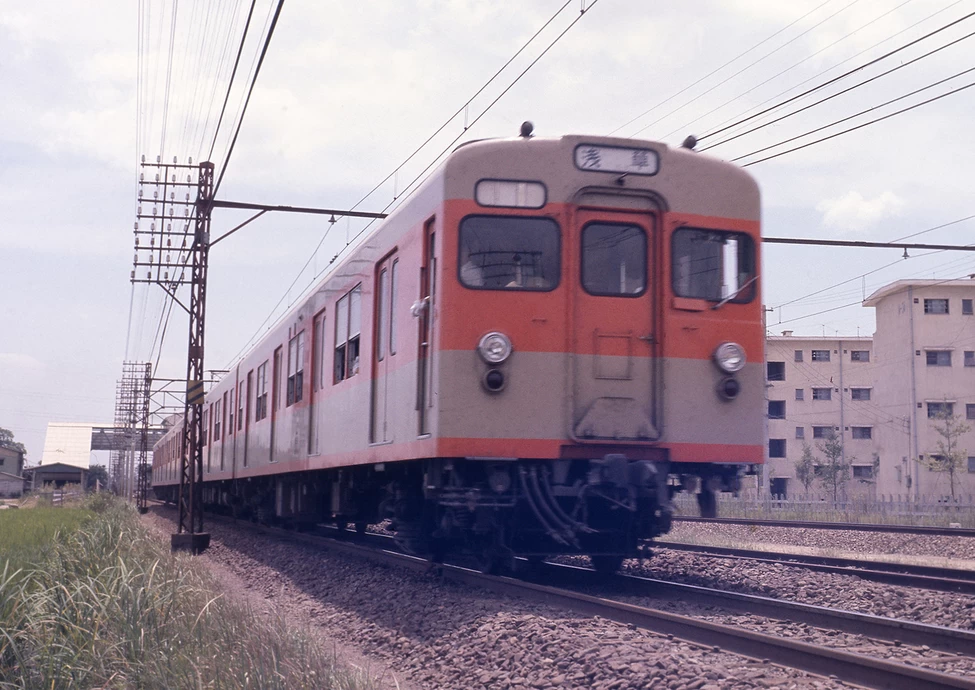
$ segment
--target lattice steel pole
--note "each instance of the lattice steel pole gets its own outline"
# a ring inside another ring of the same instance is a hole
[[[171,544],[173,550],[185,550],[200,554],[209,545],[210,534],[203,532],[202,494],[203,472],[203,448],[204,356],[206,295],[210,226],[213,196],[213,180],[214,166],[210,161],[199,164],[198,188],[196,201],[193,244],[190,250],[192,263],[187,370],[187,384],[184,411],[184,428],[179,490],[179,521],[177,533],[172,535]]]
[[[142,514],[148,513],[148,494],[151,470],[148,460],[149,454],[150,402],[151,397],[152,375],[152,366],[149,362],[145,363],[142,394],[142,424],[139,460],[137,467],[137,478],[138,482],[137,499],[138,511]]]

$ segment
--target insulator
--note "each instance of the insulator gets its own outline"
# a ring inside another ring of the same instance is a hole
[[[184,215],[188,217],[189,215],[189,210],[188,208],[184,208]]]
[[[166,262],[167,264],[171,262],[171,256],[168,252],[166,255]]]
[[[192,157],[189,157],[188,162],[189,165],[192,165],[193,159],[192,161]]]
[[[155,176],[155,181],[158,182],[160,177],[158,173]]]
[[[151,232],[154,232],[155,228],[155,222],[151,222],[150,229]]]
[[[135,246],[138,247],[139,245],[139,241],[140,241],[138,236],[136,236],[135,239]]]
[[[167,247],[170,247],[171,245],[171,238],[167,238]]]
[[[151,268],[147,273],[147,279],[151,280],[152,279],[152,275]]]
[[[172,175],[172,182],[176,182],[176,174]]]
[[[134,269],[131,272],[131,280],[134,281],[136,277],[136,273]]]
[[[191,175],[188,174],[187,177],[187,181],[188,183],[191,182]]]
[[[153,194],[153,198],[156,199],[158,199],[158,190],[154,190]]]
[[[157,163],[160,163],[161,161],[161,156],[157,155],[156,160]]]
[[[138,221],[135,221],[134,224],[134,230],[138,230],[139,226],[139,225]]]
[[[137,207],[137,213],[140,214],[142,213],[142,209],[141,205]]]
[[[133,260],[134,264],[137,264],[138,262],[139,256],[137,252],[135,252]]]
[[[172,230],[172,225],[173,224],[169,223],[167,225],[167,232],[171,232]]]
[[[178,160],[176,156],[174,156],[173,161],[174,164],[177,164]]]
[[[154,236],[151,236],[150,239],[150,245],[153,246],[154,246]]]
[[[152,210],[152,215],[155,216],[157,215],[157,208],[155,205]]]
[[[145,157],[144,153],[141,157],[141,162],[144,163],[145,161]]]
[[[171,200],[174,200],[175,198],[175,193],[173,192],[171,192],[171,197],[170,195]]]
[[[189,201],[190,197],[190,194],[187,192],[185,196],[185,200],[188,201]]]
[[[164,279],[167,280],[168,280],[168,270],[164,272]]]

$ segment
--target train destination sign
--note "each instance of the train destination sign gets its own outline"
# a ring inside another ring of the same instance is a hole
[[[602,145],[581,144],[575,148],[575,164],[579,169],[609,172],[648,175],[655,175],[659,169],[659,158],[657,152],[652,149],[608,146]]]

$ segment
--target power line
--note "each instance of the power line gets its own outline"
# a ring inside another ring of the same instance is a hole
[[[975,12],[972,12],[939,28],[846,72],[785,100],[777,105],[770,107],[706,134],[698,137],[698,141],[702,141],[756,118],[806,96],[867,68],[954,26],[975,16]]]
[[[901,64],[873,77],[791,112],[752,128],[733,135],[723,140],[701,149],[702,152],[729,142],[784,120],[851,91],[870,83],[932,55],[971,37],[975,35],[975,31]],[[937,82],[925,88],[929,88],[943,82]],[[888,102],[875,107],[881,107],[895,101]],[[913,92],[899,98],[904,98],[917,92]],[[857,114],[862,114],[870,111],[868,110]],[[959,76],[964,72],[954,76]]]
[[[974,86],[974,82],[905,108],[850,128],[778,153],[773,154],[760,159],[743,164],[742,167],[747,167],[791,153],[829,140],[885,120],[958,93]],[[779,146],[799,137],[794,137],[779,143],[736,158],[731,160],[736,161],[752,156],[762,151]],[[834,125],[849,119],[849,116],[800,136],[807,136],[812,133]]]
[[[219,132],[230,96],[245,43],[256,3],[256,0],[251,0],[250,6],[234,63],[228,84],[227,91],[214,132],[213,139],[207,158],[209,160],[212,156]]]

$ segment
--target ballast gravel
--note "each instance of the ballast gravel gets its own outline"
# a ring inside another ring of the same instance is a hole
[[[793,689],[851,687],[837,680],[818,677],[619,624],[444,581],[432,575],[419,574],[282,541],[211,522],[212,545],[201,558],[222,574],[220,579],[229,590],[237,590],[252,601],[263,599],[264,611],[308,624],[326,639],[361,654],[372,673],[395,681],[387,687],[420,689],[497,688],[558,688],[704,690],[767,688]]]

